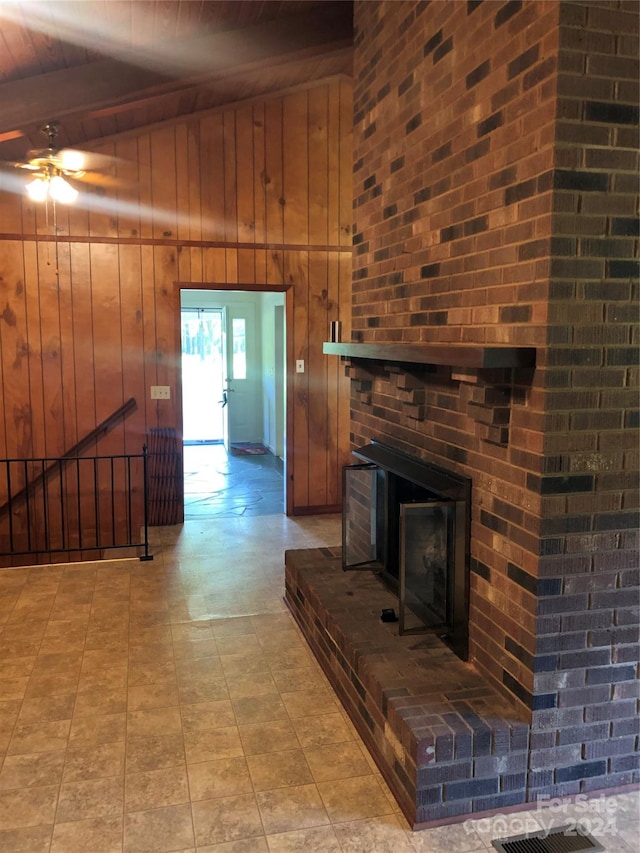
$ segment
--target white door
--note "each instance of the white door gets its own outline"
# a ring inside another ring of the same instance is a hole
[[[261,376],[255,310],[254,304],[227,305],[225,313],[225,350],[226,360],[225,383],[223,397],[226,401],[223,410],[225,417],[224,443],[228,452],[232,444],[257,442],[261,441],[258,400]]]
[[[220,404],[223,386],[223,362],[222,339],[222,309],[181,308],[183,428],[183,440],[187,443],[217,443],[223,440],[223,419]]]

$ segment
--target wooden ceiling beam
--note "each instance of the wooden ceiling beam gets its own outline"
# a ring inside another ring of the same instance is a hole
[[[25,128],[67,115],[100,110],[121,104],[134,103],[159,94],[177,92],[208,80],[241,73],[260,66],[316,56],[349,46],[352,42],[352,21],[345,16],[335,18],[335,4],[329,2],[327,6],[306,14],[286,17],[236,30],[204,35],[178,42],[179,57],[195,58],[189,67],[172,53],[170,44],[158,45],[153,53],[140,51],[134,66],[132,57],[103,59],[87,64],[0,84],[0,138],[8,139]],[[172,57],[175,59],[166,61],[163,70],[158,68],[158,57]],[[329,5],[334,11],[329,15]]]

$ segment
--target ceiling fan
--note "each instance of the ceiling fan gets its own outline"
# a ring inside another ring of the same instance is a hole
[[[34,180],[25,186],[29,197],[35,201],[46,201],[49,197],[54,201],[65,204],[74,203],[79,193],[69,181],[84,180],[97,183],[101,182],[93,172],[89,173],[88,166],[90,159],[94,160],[98,156],[75,149],[57,147],[58,123],[51,121],[44,125],[40,132],[47,138],[47,147],[28,151],[26,160],[15,162],[14,166],[32,172]]]

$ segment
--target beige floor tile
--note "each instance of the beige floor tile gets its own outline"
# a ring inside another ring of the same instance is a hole
[[[6,756],[0,772],[0,790],[7,790],[51,785],[60,783],[62,776],[65,757],[65,751]]]
[[[353,740],[353,734],[340,713],[332,713],[317,716],[297,718],[292,721],[300,743],[303,748],[311,747]]]
[[[244,749],[246,755],[277,752],[289,749],[298,749],[300,745],[291,722],[288,719],[284,720],[239,726],[240,735]]]
[[[49,674],[58,673],[66,675],[78,675],[82,664],[83,658],[82,652],[62,653],[49,653],[43,654],[41,650],[37,658],[33,673],[35,675]]]
[[[5,660],[0,660],[0,679],[20,678],[31,674],[35,665],[36,658],[35,654],[23,657]]]
[[[31,724],[41,722],[48,722],[71,719],[75,702],[76,694],[74,692],[67,694],[57,694],[24,700],[18,718],[18,724]]]
[[[237,724],[231,700],[227,699],[222,700],[181,705],[181,709],[183,731],[188,732],[200,731],[231,726]]]
[[[46,825],[9,830],[0,830],[0,849],[5,853],[49,853],[53,825]]]
[[[127,666],[129,661],[129,653],[128,644],[122,643],[121,645],[95,649],[85,651],[83,656],[82,665],[82,672],[88,672],[100,669],[110,669]]]
[[[235,725],[221,728],[184,732],[184,740],[187,759],[188,764],[227,758],[243,756],[243,747],[238,729]]]
[[[166,769],[128,774],[125,781],[125,810],[129,812],[180,804],[189,802],[189,787],[187,781],[186,769],[182,765]]]
[[[128,653],[129,665],[141,665],[163,661],[168,662],[173,661],[174,657],[173,643],[170,638],[167,640],[153,643],[138,645],[130,645]],[[137,640],[137,632],[134,632],[134,640]]]
[[[467,822],[433,828],[411,833],[411,842],[417,853],[450,853],[454,851],[461,853],[474,853],[485,850],[485,843],[492,851],[491,840],[497,837],[493,830],[483,838],[474,831],[472,824]],[[518,829],[518,824],[514,822],[515,831],[503,833],[503,837],[523,834],[527,831],[535,831],[535,825],[530,825],[527,829],[521,824],[522,829]],[[482,823],[492,824],[491,820]]]
[[[185,622],[171,625],[171,630],[172,638],[174,643],[179,642],[203,640],[214,640],[213,632],[208,620],[200,622]]]
[[[160,661],[140,664],[133,664],[129,666],[128,683],[130,687],[161,683],[170,682],[176,683],[176,676],[175,665],[173,661]]]
[[[397,818],[393,816],[383,816],[372,819],[355,821],[335,825],[334,830],[341,846],[342,853],[389,853],[416,853],[407,833],[402,828]],[[449,848],[446,853],[457,853],[456,849]]]
[[[123,775],[125,768],[125,742],[115,742],[94,746],[70,748],[67,751],[63,775],[63,782],[67,783],[92,779],[97,779]]]
[[[316,690],[306,690],[282,694],[282,700],[291,718],[312,716],[332,713],[340,710],[336,697],[329,690],[323,688]]]
[[[29,680],[29,676],[19,676],[21,677],[0,678],[0,695],[4,700],[15,699],[22,699],[25,694]]]
[[[54,829],[51,847],[51,853],[107,853],[122,853],[123,848],[122,844],[123,822],[122,817],[112,817],[108,818],[97,818],[56,824]]]
[[[256,798],[266,834],[270,835],[329,824],[329,818],[315,785],[308,784],[299,786],[278,789],[256,793]]]
[[[106,743],[118,742],[125,739],[126,725],[126,713],[121,713],[112,714],[94,715],[86,717],[77,717],[73,719],[69,739],[69,744],[74,747],[85,746],[95,746]]]
[[[131,738],[126,743],[126,774],[143,772],[185,765],[185,753],[184,740],[181,734]]]
[[[192,801],[196,801],[243,794],[252,793],[253,787],[246,760],[243,756],[228,758],[192,764],[187,765],[190,792]]]
[[[268,670],[242,675],[232,675],[226,674],[226,683],[228,687],[228,693],[232,699],[262,695],[270,693],[276,694],[279,692],[269,671]]]
[[[308,666],[306,667],[283,669],[276,669],[272,671],[272,676],[279,690],[283,693],[290,693],[299,691],[315,689],[326,686],[325,681],[320,671],[315,667]]]
[[[58,785],[50,785],[45,787],[25,788],[16,790],[0,791],[0,830],[10,830],[24,827],[53,824],[55,814]]]
[[[67,748],[71,724],[70,720],[58,721],[25,725],[16,724],[7,752],[11,755],[40,752],[52,752]]]
[[[92,690],[108,690],[122,688],[127,686],[127,678],[128,670],[126,666],[104,668],[81,672],[78,689],[81,692]]]
[[[246,756],[255,791],[263,791],[286,787],[303,785],[313,782],[313,778],[303,752],[297,749]]]
[[[124,853],[164,853],[181,850],[194,846],[193,824],[190,805],[182,804],[144,811],[132,812],[125,815],[124,830]]]
[[[161,708],[166,708],[179,705],[179,697],[177,684],[170,682],[164,683],[138,686],[129,688],[128,693],[128,707],[129,711],[134,711]]]
[[[225,657],[234,655],[249,656],[261,654],[261,648],[256,635],[251,633],[235,636],[217,637],[217,646],[220,655]]]
[[[238,652],[231,654],[221,654],[220,658],[224,675],[228,678],[242,678],[248,676],[260,676],[261,674],[268,673],[268,663],[266,658],[260,653],[243,653]]]
[[[269,853],[301,853],[306,850],[310,853],[341,853],[341,849],[332,826],[320,826],[274,835],[268,835]],[[367,853],[374,853],[373,849]]]
[[[198,847],[198,853],[269,853],[269,849],[265,838],[255,837],[218,844],[202,846]]]
[[[4,701],[0,701],[0,726],[10,725],[12,728],[16,721],[21,708],[22,703],[20,699],[9,699]]]
[[[253,794],[247,794],[238,796],[207,800],[194,803],[192,807],[196,839],[198,849],[205,845],[211,845],[243,839],[259,837],[264,836],[263,828],[255,798]]]
[[[248,724],[284,720],[288,718],[287,710],[280,696],[274,693],[262,694],[264,695],[240,697],[233,700],[233,707],[238,724]]]
[[[209,657],[185,658],[176,661],[176,672],[179,685],[197,682],[202,679],[220,679],[224,678],[224,674],[220,658],[217,654]]]
[[[182,683],[178,686],[180,701],[183,704],[194,704],[204,702],[214,701],[229,698],[229,690],[224,678],[210,678],[202,677],[197,680]]]
[[[73,717],[84,717],[98,715],[111,715],[124,713],[127,709],[127,692],[126,687],[117,687],[115,688],[98,688],[82,691],[77,694],[73,713]]]
[[[25,693],[25,698],[39,698],[46,697],[57,694],[68,694],[77,690],[79,678],[78,674],[74,672],[56,672],[49,674],[41,672],[34,672],[31,677]]]
[[[347,779],[335,780],[328,782],[318,783],[318,788],[324,804],[331,819],[332,823],[351,821],[369,817],[375,817],[392,813],[393,809],[388,799],[374,776],[363,776]]]
[[[239,617],[235,618],[222,618],[209,620],[215,638],[221,638],[245,635],[254,633],[254,626],[252,617]]]
[[[219,654],[217,645],[215,640],[211,639],[203,639],[205,640],[182,641],[173,643],[173,653],[176,662],[194,660],[216,656]]]
[[[127,713],[127,737],[135,737],[178,734],[182,732],[182,724],[179,707],[170,707],[168,708],[159,708],[131,711]]]
[[[308,648],[301,643],[288,648],[264,653],[269,665],[273,670],[289,668],[308,667],[313,664],[313,659]]]
[[[115,817],[123,813],[124,777],[113,777],[66,783],[61,786],[58,801],[56,816],[56,822],[63,822],[106,817]]]
[[[358,743],[353,741],[346,741],[338,744],[330,744],[307,748],[304,752],[315,781],[322,782],[359,776],[372,775],[372,770]]]

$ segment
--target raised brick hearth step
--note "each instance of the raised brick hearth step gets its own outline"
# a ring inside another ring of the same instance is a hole
[[[313,651],[374,758],[410,823],[416,828],[423,823],[524,803],[530,727],[518,717],[516,709],[433,634],[398,636],[398,624],[380,621],[381,609],[398,606],[396,598],[369,570],[343,572],[339,547],[285,551],[286,600]]]

